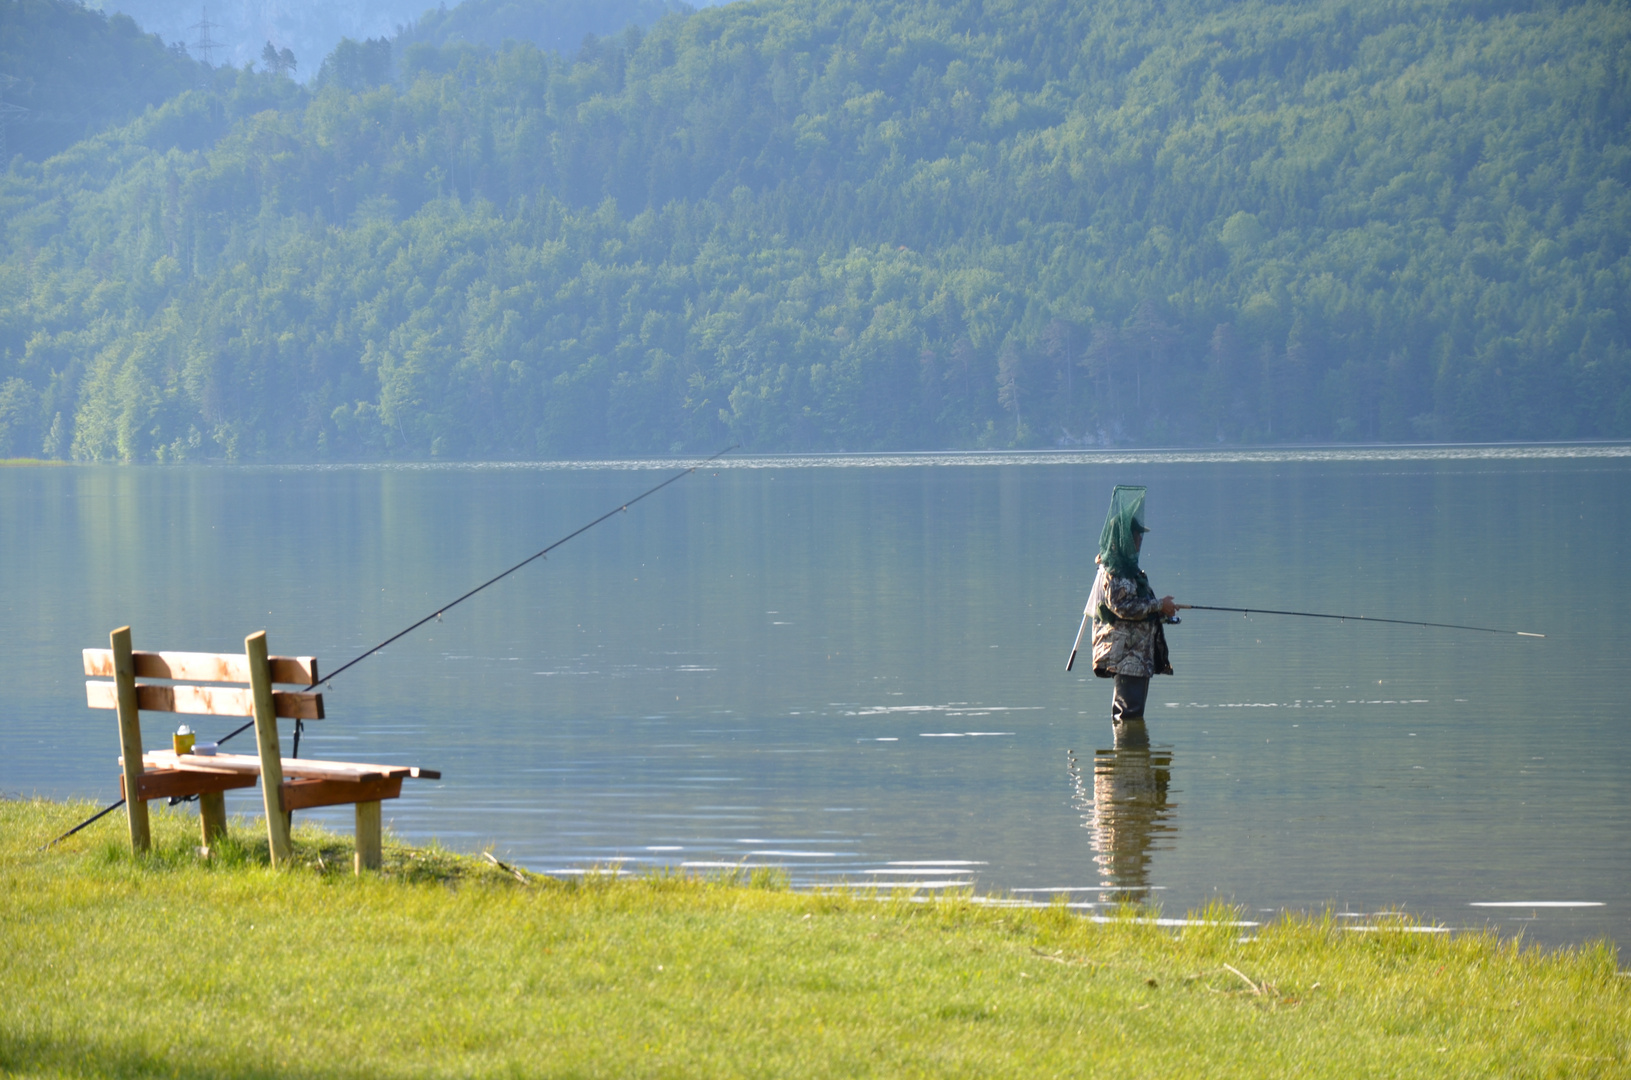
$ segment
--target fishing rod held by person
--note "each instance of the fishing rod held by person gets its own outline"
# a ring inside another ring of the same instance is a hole
[[[1330,619],[1341,621],[1355,621],[1481,632],[1533,638],[1545,638],[1546,634],[1457,624],[1446,624],[1433,622],[1395,619],[1358,615],[1349,615],[1238,607],[1175,603],[1177,609],[1232,612],[1245,615],[1262,614]],[[1083,637],[1092,618],[1091,604],[1086,610],[1068,661],[1066,671],[1071,671]],[[1180,620],[1175,616],[1163,620],[1169,624],[1177,624]]]
[[[1266,609],[1189,604],[1175,604],[1178,609],[1232,612],[1246,615],[1259,614],[1332,619],[1342,621],[1356,621],[1482,632],[1536,638],[1545,638],[1546,634],[1457,624],[1383,618],[1359,615],[1347,615]]]
[[[1089,604],[1084,609],[1083,617],[1067,663],[1067,672],[1071,671],[1087,628],[1092,618],[1092,606],[1090,598]]]

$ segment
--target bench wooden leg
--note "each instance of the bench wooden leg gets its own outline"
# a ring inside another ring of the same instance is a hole
[[[148,851],[151,845],[150,834],[149,811],[146,802],[138,800],[132,801],[127,799],[126,806],[130,839],[133,852],[140,853]]]
[[[227,836],[227,822],[224,792],[207,792],[199,795],[199,811],[202,839],[202,843],[207,852],[212,851],[216,843]]]
[[[261,776],[271,864],[279,867],[289,861],[291,854],[289,819],[281,804],[282,774],[280,749],[265,632],[260,631],[245,638],[245,648],[252,692],[257,746],[261,767]]]
[[[150,828],[148,807],[140,795],[140,777],[143,772],[142,757],[142,744],[130,626],[125,626],[110,632],[110,644],[115,668],[116,703],[123,767],[122,780],[132,852],[145,853],[150,847]]]
[[[382,826],[381,803],[377,801],[355,803],[355,820],[355,872],[361,874],[364,869],[377,870],[382,866]]]

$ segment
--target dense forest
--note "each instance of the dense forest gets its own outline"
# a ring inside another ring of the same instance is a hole
[[[760,0],[701,10],[586,43],[570,57],[523,44],[345,42],[309,90],[276,71],[227,70],[42,162],[14,156],[0,179],[0,453],[123,461],[573,457],[714,449],[731,439],[761,450],[1631,436],[1631,11],[1624,4],[1463,0],[1328,0],[1290,4],[1209,0]]]

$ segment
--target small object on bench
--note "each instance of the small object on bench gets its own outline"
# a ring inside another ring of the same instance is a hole
[[[356,804],[356,870],[378,868],[382,860],[379,800],[398,797],[403,777],[440,778],[438,771],[414,767],[319,761],[281,757],[276,718],[323,719],[323,695],[304,691],[273,691],[273,683],[314,685],[319,679],[316,658],[268,657],[264,631],[246,637],[246,655],[133,652],[129,626],[111,633],[109,650],[84,649],[84,672],[89,676],[113,676],[114,682],[87,681],[89,707],[118,709],[123,787],[133,851],[145,851],[151,845],[146,801],[154,798],[198,796],[205,849],[226,833],[224,790],[251,786],[261,777],[272,863],[277,866],[290,858],[289,815],[293,810],[349,803]],[[255,717],[257,755],[223,754],[215,743],[196,744],[185,724],[174,737],[171,751],[142,752],[139,710]],[[248,683],[248,688],[136,683],[136,678]]]

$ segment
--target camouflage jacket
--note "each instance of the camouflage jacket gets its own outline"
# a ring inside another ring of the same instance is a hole
[[[1173,673],[1166,654],[1159,597],[1139,598],[1135,580],[1113,576],[1101,565],[1096,578],[1091,601],[1094,607],[1092,649],[1094,674],[1108,678],[1117,674],[1140,677]]]

